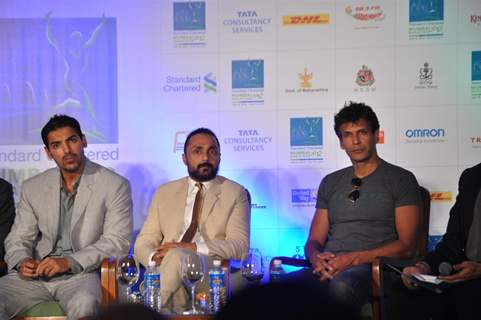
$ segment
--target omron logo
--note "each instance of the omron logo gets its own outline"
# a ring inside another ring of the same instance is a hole
[[[428,137],[432,138],[437,137],[444,137],[445,135],[445,130],[443,129],[438,128],[438,129],[433,128],[431,129],[407,129],[405,133],[405,136],[409,138],[423,138]]]

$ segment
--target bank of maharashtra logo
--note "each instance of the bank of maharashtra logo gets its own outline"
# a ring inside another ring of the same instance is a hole
[[[323,159],[322,151],[323,145],[323,130],[322,117],[304,117],[300,118],[290,118],[290,163],[320,163]]]
[[[438,38],[443,36],[444,20],[444,0],[409,0],[409,39],[419,39]]]
[[[183,149],[187,135],[190,133],[187,131],[177,131],[174,136],[173,151],[174,153],[179,152],[183,152]]]
[[[311,79],[312,81],[313,74],[312,72],[308,72],[307,68],[304,68],[304,72],[298,74],[299,79],[301,80],[300,87],[306,89],[311,88],[312,86]]]
[[[303,188],[305,189],[291,189],[291,202],[293,206],[314,206],[316,202],[317,196],[317,190],[315,189]]]
[[[481,51],[472,51],[471,58],[471,95],[473,99],[476,99],[481,98]]]
[[[284,26],[299,26],[314,25],[329,24],[330,20],[330,15],[327,13],[319,13],[317,14],[308,14],[290,15],[286,15],[282,17],[282,22]]]
[[[431,192],[430,195],[432,201],[449,202],[450,202],[453,200],[453,196],[452,192],[446,191],[438,191],[434,192]]]
[[[353,7],[349,5],[345,8],[346,15],[347,14],[356,20],[364,22],[369,21],[375,21],[375,22],[384,20],[385,16],[384,12],[381,6],[377,5],[355,6]]]

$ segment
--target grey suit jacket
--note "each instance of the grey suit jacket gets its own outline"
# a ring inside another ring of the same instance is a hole
[[[70,233],[73,253],[71,257],[75,259],[83,268],[86,273],[98,268],[103,258],[111,256],[120,256],[128,253],[132,229],[132,205],[130,187],[127,180],[106,168],[87,160],[76,195],[72,216]],[[58,168],[53,168],[27,180],[23,183],[21,197],[17,210],[17,214],[11,231],[5,242],[6,255],[5,259],[10,270],[25,258],[42,259],[50,254],[55,249],[59,226],[60,202],[60,182],[61,176]]]
[[[250,226],[250,207],[245,189],[240,185],[222,176],[217,176],[213,181],[205,196],[199,223],[199,230],[209,249],[209,255],[224,258],[241,259],[249,248]],[[156,191],[151,203],[147,217],[135,243],[135,255],[143,265],[147,265],[150,254],[162,243],[176,241],[180,238],[184,221],[184,216],[187,196],[188,184],[187,176],[160,186]]]

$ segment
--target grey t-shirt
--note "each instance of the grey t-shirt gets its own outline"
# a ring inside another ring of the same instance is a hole
[[[352,202],[348,199],[348,195],[354,188],[350,181],[355,177],[353,166],[345,168],[328,175],[322,180],[318,192],[316,208],[328,209],[329,225],[328,237],[325,247],[325,251],[336,252],[344,252],[373,249],[398,239],[395,227],[395,208],[408,205],[420,205],[421,201],[419,186],[414,175],[406,170],[381,160],[381,162],[376,170],[362,179],[362,184],[359,189],[360,195],[356,202]]]

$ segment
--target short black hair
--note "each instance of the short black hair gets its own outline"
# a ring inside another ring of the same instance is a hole
[[[351,101],[346,103],[344,107],[335,115],[334,120],[334,129],[337,136],[341,138],[340,128],[343,124],[348,123],[355,123],[362,119],[364,119],[368,124],[372,132],[373,133],[379,129],[380,125],[377,117],[371,107],[363,103],[359,103]]]
[[[217,145],[220,152],[220,145],[219,141],[217,137],[213,131],[207,128],[201,127],[202,128],[198,128],[190,132],[187,137],[184,144],[184,154],[188,153],[187,152],[187,146],[190,140],[194,135],[201,134],[206,134],[212,136],[215,140],[217,144]]]
[[[48,149],[48,134],[51,132],[64,127],[69,127],[75,130],[78,135],[82,138],[84,136],[81,129],[79,122],[74,118],[66,115],[60,114],[54,114],[49,120],[41,130],[41,136],[44,143]]]

